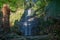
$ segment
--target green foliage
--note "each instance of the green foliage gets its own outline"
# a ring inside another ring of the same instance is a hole
[[[46,5],[46,2],[43,0],[39,1],[41,0],[37,1],[36,5],[39,7],[42,7]]]
[[[10,9],[14,11],[19,7],[23,8],[23,6],[24,0],[0,0],[0,9],[4,3],[5,5],[5,3],[10,5]]]

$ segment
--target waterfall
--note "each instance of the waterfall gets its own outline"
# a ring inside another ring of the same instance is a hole
[[[33,16],[34,14],[34,9],[33,11],[32,6],[27,9],[25,9],[24,13],[21,20],[19,26],[20,24],[20,29],[23,34],[24,35],[26,36],[31,35],[29,36],[34,35],[35,35],[36,31],[36,28],[38,24],[38,19]],[[26,1],[27,1],[28,0],[26,0]]]

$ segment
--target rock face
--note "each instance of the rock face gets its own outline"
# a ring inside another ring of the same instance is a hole
[[[27,9],[26,11],[25,9],[24,15],[22,17],[21,21],[19,22],[21,33],[22,31],[23,35],[27,35],[25,36],[30,35],[36,35],[37,30],[36,30],[38,23],[38,19],[31,15],[32,13],[31,14],[31,9]]]
[[[60,6],[58,0],[54,0],[50,2],[46,8],[46,18],[48,17],[57,18],[55,19],[60,19]]]
[[[53,22],[55,23],[49,26],[51,28],[48,29],[50,33],[54,33],[55,29],[57,31],[55,33],[59,32],[57,33],[59,33],[60,21],[59,22],[60,18],[60,5],[58,4],[60,4],[59,0],[54,0],[50,2],[46,8],[46,14],[45,18],[48,19],[50,18],[52,22]],[[58,35],[60,34],[55,34]],[[54,37],[53,39],[55,39]]]

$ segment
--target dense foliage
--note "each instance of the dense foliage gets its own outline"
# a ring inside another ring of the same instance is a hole
[[[0,8],[1,8],[3,4],[9,4],[9,5],[12,11],[13,9],[14,11],[19,7],[23,8],[24,0],[0,0]]]

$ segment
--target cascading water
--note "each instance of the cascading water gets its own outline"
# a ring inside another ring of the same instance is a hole
[[[38,24],[38,20],[35,16],[34,18],[35,14],[33,17],[34,11],[34,9],[33,11],[31,7],[30,7],[25,10],[25,11],[19,24],[20,25],[20,29],[23,35],[27,36],[28,35],[35,35],[37,30],[36,29]]]
[[[36,29],[35,30],[32,28],[36,28],[38,23],[38,22],[37,18],[34,17],[32,11],[34,11],[30,8],[26,10],[25,10],[24,14],[20,22],[20,26],[21,32],[25,35],[33,35],[33,33]],[[34,30],[34,31],[33,32],[33,30]]]

